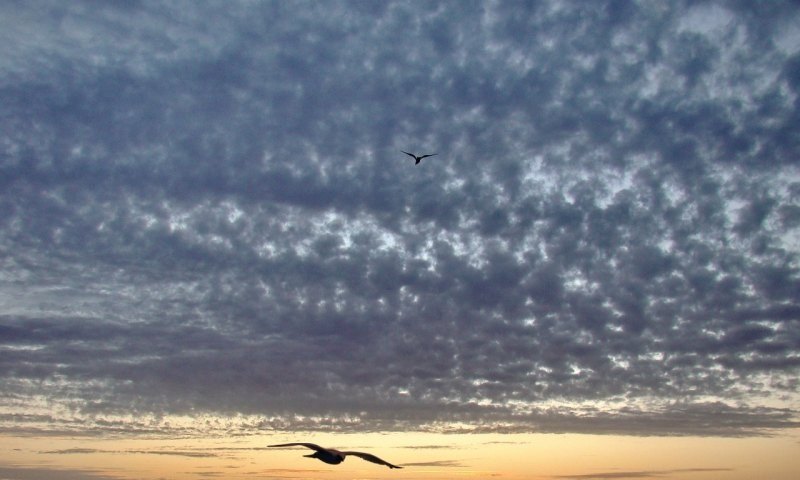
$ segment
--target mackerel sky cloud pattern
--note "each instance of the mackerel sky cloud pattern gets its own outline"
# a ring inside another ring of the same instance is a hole
[[[800,8],[791,2],[1,2],[0,8],[0,226],[0,416],[7,431],[68,431],[76,426],[101,431],[144,431],[183,428],[159,418],[207,418],[204,428],[252,431],[271,429],[362,431],[382,430],[552,432],[744,436],[797,427],[800,356]],[[439,153],[416,166],[400,150]]]

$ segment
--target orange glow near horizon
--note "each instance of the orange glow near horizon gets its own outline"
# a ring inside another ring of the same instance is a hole
[[[36,472],[51,479],[187,479],[214,478],[311,479],[330,480],[362,478],[440,480],[456,478],[499,478],[511,480],[531,479],[646,478],[650,477],[700,480],[769,478],[773,480],[793,480],[800,469],[797,431],[789,435],[751,438],[639,437],[556,434],[428,434],[424,433],[350,434],[280,434],[232,438],[136,439],[12,436],[0,436],[0,478],[33,478]],[[303,456],[311,451],[304,449],[266,449],[267,444],[286,441],[312,441],[321,445],[344,449],[367,450],[405,468],[401,470],[392,470],[354,458],[348,458],[342,465],[332,466]]]

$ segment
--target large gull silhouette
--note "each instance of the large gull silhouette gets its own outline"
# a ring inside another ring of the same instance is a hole
[[[433,156],[437,155],[437,153],[418,156],[409,152],[401,151],[402,152],[414,158],[415,160],[415,165],[420,163],[420,161],[424,158]]]
[[[269,447],[281,447],[302,446],[316,451],[309,455],[304,455],[304,457],[316,458],[326,463],[335,465],[343,462],[348,454],[359,457],[367,461],[381,465],[385,465],[391,469],[396,469],[403,468],[385,461],[371,454],[367,453],[352,451],[341,451],[333,449],[324,448],[312,443],[295,442],[283,444],[269,445]]]

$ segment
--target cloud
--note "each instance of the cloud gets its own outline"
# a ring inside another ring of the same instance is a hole
[[[15,46],[0,53],[0,95],[4,108],[0,139],[0,350],[0,414],[12,421],[5,431],[138,434],[164,432],[296,430],[477,430],[742,436],[794,428],[800,340],[796,332],[800,293],[797,235],[800,183],[797,177],[797,45],[790,32],[800,10],[786,2],[766,13],[761,7],[711,2],[659,6],[558,2],[538,4],[388,3],[372,6],[257,4],[171,6],[143,2],[132,5],[0,5],[0,40]],[[440,152],[416,167],[400,150]]]
[[[110,451],[106,450],[87,448],[72,448],[39,452],[45,454],[61,454],[65,455],[82,454],[107,453],[124,454],[164,455],[171,456],[177,456],[197,458],[217,457],[220,454],[203,449],[195,451],[193,450],[172,450],[168,449],[162,450],[138,450],[134,449]]]
[[[409,445],[407,446],[402,446],[398,448],[421,450],[436,449],[448,449],[459,448],[451,445]]]
[[[6,478],[12,478],[21,480],[47,478],[57,480],[111,480],[121,477],[95,470],[87,470],[60,468],[35,467],[11,465],[0,465],[0,475]]]
[[[437,461],[420,462],[410,463],[404,463],[403,466],[406,467],[455,467],[459,468],[468,466],[456,460],[441,460]]]
[[[87,454],[102,453],[106,453],[106,451],[98,449],[90,448],[71,448],[67,449],[61,449],[59,450],[43,451],[39,453],[48,454]]]
[[[679,474],[713,472],[729,472],[733,469],[723,468],[689,468],[687,469],[657,470],[643,471],[630,471],[608,472],[572,475],[555,476],[551,478],[578,479],[606,479],[629,478],[654,478],[668,476],[675,474]]]

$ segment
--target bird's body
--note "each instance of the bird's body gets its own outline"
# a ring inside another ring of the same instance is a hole
[[[401,151],[401,152],[406,154],[410,156],[415,159],[415,165],[420,163],[421,160],[427,157],[429,157],[437,155],[437,153],[418,156],[409,152]]]
[[[364,460],[381,465],[385,465],[391,469],[396,469],[403,468],[385,461],[369,453],[350,451],[341,451],[334,449],[324,448],[312,443],[296,442],[283,444],[269,445],[269,447],[282,447],[301,446],[315,450],[315,453],[303,456],[318,459],[326,463],[334,465],[342,463],[348,455],[356,456]]]

